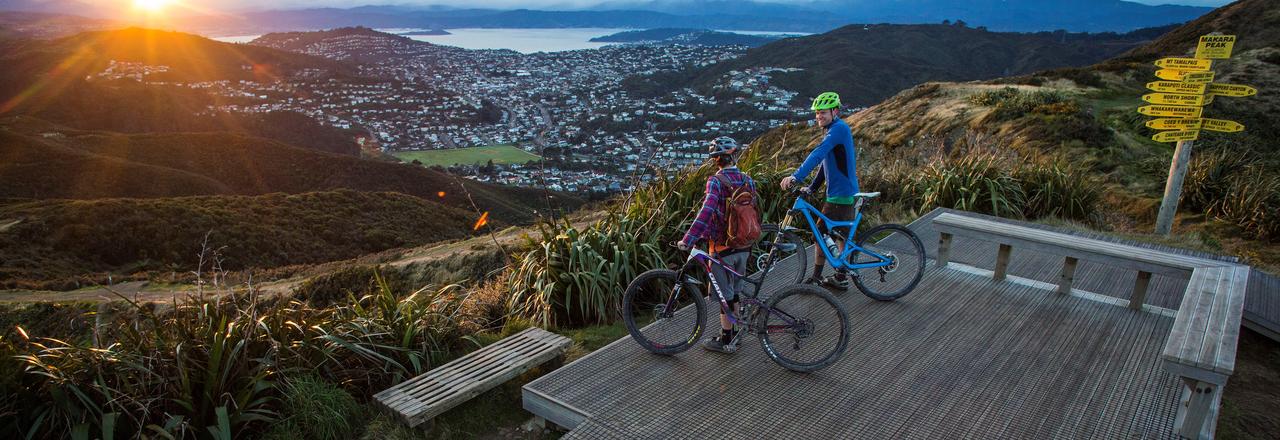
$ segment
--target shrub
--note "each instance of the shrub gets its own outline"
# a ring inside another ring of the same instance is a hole
[[[376,290],[358,298],[350,296],[346,305],[320,309],[289,299],[260,299],[254,294],[229,294],[211,300],[198,296],[175,301],[164,313],[136,303],[132,313],[101,322],[100,342],[35,337],[17,329],[0,337],[0,352],[8,362],[18,362],[25,372],[14,381],[0,383],[6,396],[17,396],[2,424],[39,437],[69,437],[90,432],[105,438],[114,433],[174,438],[199,437],[229,438],[262,431],[280,421],[282,409],[290,408],[290,392],[313,396],[322,392],[342,409],[351,402],[329,390],[302,391],[297,382],[285,380],[292,374],[313,375],[364,395],[419,374],[446,360],[463,338],[456,316],[464,298],[457,285],[429,291],[426,287],[401,298],[375,273]],[[297,426],[301,429],[321,429],[306,438],[341,431],[340,425]],[[14,370],[13,365],[0,362],[0,372]]]
[[[970,96],[969,100],[971,104],[996,108],[992,115],[998,120],[1004,120],[1016,118],[1031,113],[1053,114],[1074,113],[1079,111],[1079,104],[1059,90],[1045,90],[1023,91],[1013,87],[1006,87],[1001,89],[983,91]]]
[[[1091,220],[1101,198],[1100,183],[1089,176],[1086,170],[1058,163],[1043,164],[1039,163],[1032,163],[1018,167],[1013,170],[1013,177],[1021,183],[1026,199],[1023,215],[1030,218],[1056,217],[1066,219],[1085,221]]]
[[[302,375],[291,380],[285,385],[282,399],[282,414],[286,416],[282,421],[270,430],[264,438],[274,438],[283,439],[302,438],[324,440],[339,440],[352,438],[358,426],[358,419],[363,409],[353,396],[333,384],[312,375]]]
[[[908,193],[912,194],[921,210],[943,207],[1017,218],[1022,218],[1026,195],[1019,182],[1002,169],[993,156],[969,155],[957,161],[937,161],[925,168],[908,184]]]

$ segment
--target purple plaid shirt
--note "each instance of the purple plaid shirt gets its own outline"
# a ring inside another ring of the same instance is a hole
[[[755,188],[755,182],[736,167],[728,167],[721,170],[716,174],[723,175],[734,187],[724,187],[714,175],[708,178],[705,189],[705,198],[699,213],[681,241],[691,247],[699,239],[706,239],[715,244],[719,244],[724,238],[727,220],[724,210],[724,201],[730,197],[734,188],[747,184],[754,192]]]

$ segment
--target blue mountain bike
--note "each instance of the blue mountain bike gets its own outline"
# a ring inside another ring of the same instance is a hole
[[[882,301],[891,301],[910,293],[922,278],[926,256],[923,245],[917,235],[905,226],[893,224],[878,225],[862,233],[856,233],[862,218],[862,208],[881,193],[859,193],[855,195],[855,215],[853,221],[835,221],[825,216],[805,199],[811,195],[801,190],[798,185],[791,193],[797,197],[792,207],[778,226],[780,231],[793,234],[800,229],[790,226],[796,214],[801,215],[807,222],[818,252],[823,252],[829,264],[838,270],[844,270],[848,272],[857,288],[868,297]],[[809,269],[803,266],[798,271],[803,272]],[[844,243],[842,251],[836,243]]]

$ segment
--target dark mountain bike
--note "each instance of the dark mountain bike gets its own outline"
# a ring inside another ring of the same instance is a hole
[[[802,372],[811,372],[830,366],[843,355],[848,343],[850,327],[846,310],[832,294],[816,286],[796,284],[781,289],[765,300],[758,298],[763,280],[773,265],[766,266],[764,273],[753,279],[737,273],[704,251],[694,248],[679,271],[656,269],[642,273],[628,285],[622,303],[622,312],[627,329],[635,341],[648,351],[658,354],[671,355],[682,352],[697,344],[706,326],[707,314],[704,296],[712,292],[737,332],[729,346],[736,350],[744,334],[757,335],[766,354],[785,369]],[[737,310],[730,310],[720,286],[710,271],[713,264],[721,266],[728,272],[755,287],[742,293]]]

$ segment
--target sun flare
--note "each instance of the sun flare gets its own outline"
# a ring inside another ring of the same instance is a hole
[[[134,7],[141,10],[153,13],[162,11],[171,1],[169,0],[133,0]]]

